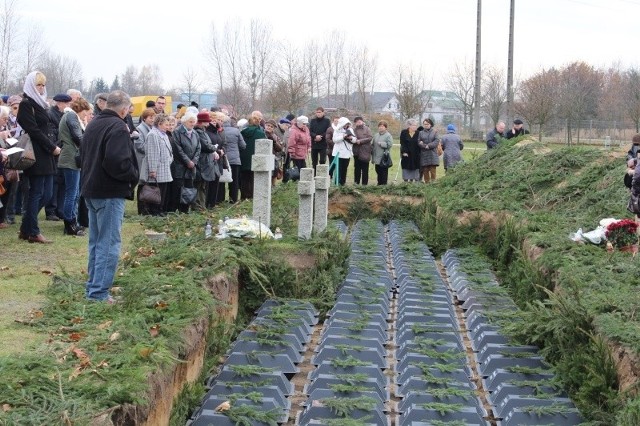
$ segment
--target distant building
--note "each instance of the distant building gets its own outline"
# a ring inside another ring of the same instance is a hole
[[[189,106],[194,100],[199,106],[200,109],[205,108],[209,109],[213,106],[217,106],[217,94],[209,92],[204,92],[202,93],[181,93],[172,103],[172,110],[176,110],[177,104],[183,104]]]

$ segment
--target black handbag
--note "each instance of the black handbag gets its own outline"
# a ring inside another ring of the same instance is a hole
[[[385,150],[383,153],[379,166],[385,168],[390,168],[393,166],[393,162],[389,151]]]
[[[285,178],[286,180],[297,181],[300,179],[300,170],[296,167],[295,166],[288,169],[284,172],[285,174]]]
[[[159,187],[155,184],[149,182],[142,186],[139,196],[139,201],[148,204],[159,205],[162,203],[161,196],[161,191]]]
[[[194,187],[189,187],[183,186],[181,187],[180,198],[180,203],[188,205],[192,204],[196,201],[197,197],[197,188]],[[191,185],[193,186],[193,180],[191,180]]]

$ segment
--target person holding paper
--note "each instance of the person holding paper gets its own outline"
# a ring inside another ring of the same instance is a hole
[[[38,215],[43,206],[47,204],[52,195],[53,187],[53,181],[56,171],[55,157],[59,155],[62,150],[47,137],[49,121],[47,113],[49,106],[47,102],[46,76],[38,71],[33,71],[27,75],[24,85],[24,94],[18,110],[17,120],[24,131],[31,139],[36,161],[34,165],[24,171],[24,175],[29,181],[29,190],[28,201],[19,234],[20,239],[33,243],[52,243],[40,233],[38,223]]]

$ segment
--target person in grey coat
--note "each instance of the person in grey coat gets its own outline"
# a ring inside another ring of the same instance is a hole
[[[435,182],[436,178],[436,167],[440,165],[440,160],[437,151],[438,144],[441,142],[437,132],[433,127],[434,123],[429,117],[423,121],[423,130],[419,132],[418,142],[418,146],[420,149],[420,165],[421,177],[425,183]]]
[[[181,119],[181,125],[173,132],[174,138],[173,148],[174,162],[174,171],[172,189],[173,196],[169,203],[169,211],[179,210],[180,212],[189,213],[189,205],[180,203],[181,191],[182,187],[193,188],[196,175],[196,170],[201,153],[200,139],[197,133],[194,129],[197,121],[197,115],[188,111]]]
[[[377,185],[386,185],[388,180],[388,168],[380,166],[380,163],[383,157],[384,152],[390,150],[393,145],[393,140],[392,135],[387,131],[388,124],[385,120],[378,121],[378,132],[373,135],[372,144],[372,153],[371,162],[375,165],[375,169],[377,176]]]
[[[136,130],[138,134],[138,138],[134,140],[134,146],[136,153],[136,157],[139,165],[143,164],[146,150],[146,138],[152,127],[156,114],[152,108],[148,108],[143,111],[140,117],[140,123],[137,127]],[[137,204],[137,210],[138,214],[147,214],[148,212],[145,207],[144,203],[140,202],[139,199],[140,192],[144,186],[142,183],[137,186],[136,194]]]
[[[225,154],[230,165],[233,182],[228,183],[229,193],[229,199],[232,204],[238,202],[240,171],[241,166],[240,151],[246,149],[246,143],[240,131],[237,127],[232,126],[230,116],[225,116],[223,123],[223,145]],[[224,186],[224,183],[219,184]]]
[[[462,161],[461,151],[464,147],[463,143],[460,137],[456,132],[455,126],[452,124],[447,125],[447,134],[441,138],[441,142],[443,149],[443,160],[445,172],[450,168],[454,167],[457,163]]]
[[[171,165],[173,161],[173,150],[169,139],[166,133],[169,126],[169,116],[162,114],[156,114],[152,128],[145,137],[146,143],[145,149],[146,153],[140,167],[140,183],[156,185],[160,188],[161,200],[161,205],[147,204],[145,207],[149,214],[156,216],[161,216],[166,213],[168,206],[168,190],[169,186],[173,180],[171,172]]]
[[[196,171],[196,186],[198,189],[196,204],[200,210],[206,210],[208,193],[210,182],[216,181],[219,177],[221,173],[218,164],[219,156],[216,151],[218,147],[213,144],[205,129],[211,121],[210,113],[206,112],[197,113],[197,123],[194,129],[200,139],[201,153]]]

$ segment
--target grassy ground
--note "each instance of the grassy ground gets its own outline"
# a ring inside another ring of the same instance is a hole
[[[0,356],[22,353],[35,344],[39,344],[46,336],[15,321],[39,315],[39,309],[44,300],[43,291],[51,281],[52,275],[73,275],[86,273],[87,251],[87,237],[78,237],[62,236],[63,222],[44,221],[44,210],[38,220],[43,235],[54,241],[51,245],[30,244],[17,238],[21,217],[17,216],[16,224],[6,229],[0,230],[0,246],[5,254],[0,262]],[[133,217],[135,209],[133,202],[127,202],[127,213],[130,218],[126,220],[123,229],[123,247],[128,246],[131,238],[142,233],[143,229]]]

